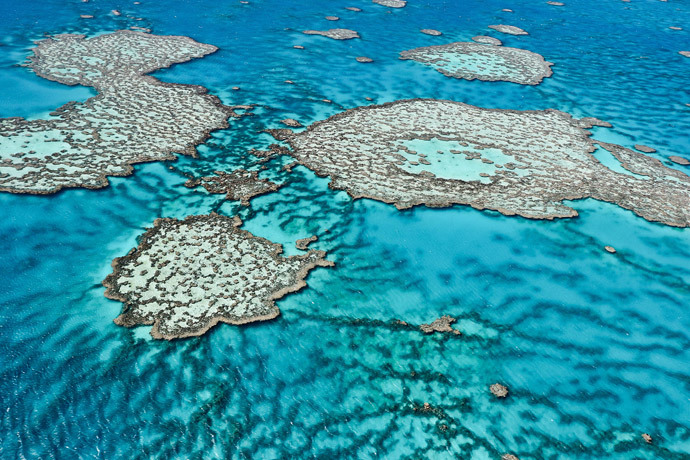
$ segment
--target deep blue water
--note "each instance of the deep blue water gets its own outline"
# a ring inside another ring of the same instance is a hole
[[[508,451],[522,459],[690,459],[690,231],[650,223],[614,205],[587,200],[572,203],[581,216],[568,220],[534,221],[461,207],[401,211],[371,200],[354,201],[303,167],[282,172],[287,156],[270,161],[261,176],[286,184],[279,192],[254,199],[250,209],[183,185],[187,175],[261,166],[246,152],[273,142],[261,129],[280,127],[278,120],[293,116],[306,125],[353,106],[416,97],[434,97],[505,109],[558,109],[611,122],[614,128],[594,130],[596,138],[628,146],[639,143],[657,147],[656,159],[690,155],[690,60],[677,52],[690,49],[690,3],[684,0],[567,0],[563,8],[540,1],[409,1],[407,7],[392,11],[364,0],[289,2],[270,0],[230,1],[142,1],[140,5],[106,0],[14,2],[0,0],[0,116],[40,117],[70,100],[83,100],[95,94],[91,89],[49,83],[19,65],[43,34],[74,32],[90,35],[134,26],[151,28],[153,33],[183,35],[221,47],[219,53],[155,73],[163,81],[202,84],[228,104],[257,104],[255,115],[234,121],[199,148],[200,158],[136,166],[134,176],[112,179],[110,187],[96,191],[70,190],[51,196],[0,195],[0,458],[439,458],[496,459]],[[213,211],[243,216],[245,229],[285,245],[286,253],[294,254],[294,240],[316,233],[322,237],[313,247],[327,250],[337,267],[312,271],[306,289],[278,301],[282,314],[276,321],[243,327],[220,325],[201,338],[169,342],[150,340],[147,328],[125,329],[112,324],[122,304],[105,299],[101,281],[111,271],[110,260],[126,253],[157,217],[181,217]],[[496,36],[508,46],[524,47],[554,62],[554,75],[536,87],[451,79],[421,65],[397,59],[400,50],[467,39],[481,33]],[[445,314],[456,317],[463,336],[424,336],[414,328],[394,324],[396,318],[417,326]],[[300,34],[301,29],[354,28],[363,38],[344,42]],[[500,23],[520,26],[531,34],[517,38],[488,30],[487,25]],[[500,402],[489,395],[488,385],[498,381],[509,386],[512,396]],[[412,410],[426,402],[439,409],[431,414]],[[442,30],[442,37],[422,35],[421,27]],[[374,64],[357,64],[355,56],[370,56]],[[655,444],[646,445],[639,434],[651,433]],[[619,250],[615,257],[601,250],[606,244]],[[323,19],[329,14],[342,18],[336,24]]]

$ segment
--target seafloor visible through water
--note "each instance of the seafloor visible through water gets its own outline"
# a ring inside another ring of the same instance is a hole
[[[463,207],[404,210],[366,199],[354,201],[305,168],[281,169],[293,160],[284,156],[269,161],[260,176],[286,185],[277,192],[253,199],[250,207],[183,185],[187,177],[261,166],[247,151],[274,142],[262,129],[283,127],[278,120],[293,117],[305,125],[355,106],[418,97],[450,99],[484,107],[511,109],[556,109],[609,121],[614,128],[595,128],[596,138],[630,147],[642,143],[656,148],[655,159],[690,155],[690,60],[677,52],[690,49],[690,4],[684,0],[565,0],[565,7],[527,0],[410,0],[405,8],[391,9],[365,1],[175,1],[43,0],[36,2],[0,0],[0,117],[41,117],[70,100],[82,101],[96,93],[91,88],[69,87],[40,78],[20,65],[43,35],[70,32],[91,35],[137,26],[159,34],[185,35],[220,48],[218,53],[153,74],[163,81],[203,85],[227,104],[257,104],[254,115],[231,121],[231,129],[218,131],[198,149],[201,158],[137,165],[132,177],[114,178],[101,190],[72,189],[50,196],[0,194],[0,453],[1,459],[176,458],[445,458],[496,459],[509,452],[523,459],[690,459],[690,231],[648,222],[617,206],[592,200],[569,202],[580,214],[578,218],[536,221]],[[111,271],[110,262],[136,246],[137,238],[157,217],[182,217],[211,212],[242,216],[244,229],[284,245],[287,254],[296,254],[295,240],[319,233],[314,248],[327,250],[336,267],[315,269],[308,277],[308,288],[277,301],[282,313],[276,320],[240,327],[221,324],[202,337],[168,342],[151,339],[148,327],[129,329],[113,324],[123,305],[105,298],[101,281]],[[469,39],[477,34],[499,37],[505,45],[528,49],[555,63],[552,75],[537,86],[452,79],[416,62],[399,60],[399,51]],[[448,313],[464,335],[422,334],[415,326]],[[302,29],[354,28],[362,38],[343,41],[301,34]],[[514,24],[530,34],[513,37],[486,29],[489,24]],[[487,389],[495,381],[509,386],[510,397],[498,401]],[[421,34],[423,28],[440,29],[442,37]],[[357,63],[356,56],[369,56],[374,63]],[[650,433],[654,443],[646,444],[640,433]],[[615,255],[602,250],[606,244],[618,249]]]

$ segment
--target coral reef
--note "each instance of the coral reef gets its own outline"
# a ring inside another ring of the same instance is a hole
[[[498,25],[489,25],[488,27],[502,33],[513,35],[528,35],[528,32],[518,27],[509,25],[500,24]]]
[[[295,245],[297,249],[302,250],[308,250],[308,246],[313,242],[317,241],[318,239],[317,235],[312,235],[312,236],[305,238],[297,240]]]
[[[428,65],[447,76],[462,79],[471,80],[478,79],[484,81],[506,81],[528,85],[535,85],[540,83],[544,78],[553,75],[550,66],[554,64],[545,60],[542,56],[527,50],[500,46],[489,46],[485,44],[469,42],[457,42],[448,44],[417,48],[401,52],[400,58],[413,60]]]
[[[426,334],[431,334],[435,332],[446,333],[452,333],[456,335],[461,335],[460,331],[452,328],[451,324],[457,320],[449,315],[445,315],[435,320],[429,324],[424,324],[420,325],[420,330]]]
[[[216,176],[208,176],[197,179],[191,179],[186,182],[184,186],[191,187],[202,186],[210,193],[225,193],[227,199],[231,200],[240,201],[242,205],[248,206],[251,199],[257,196],[273,192],[279,189],[279,185],[266,179],[258,179],[258,171],[249,171],[242,169],[238,169],[228,173],[220,171],[215,171]]]
[[[227,127],[227,118],[235,113],[201,87],[166,83],[145,75],[156,70],[216,52],[216,47],[178,36],[158,36],[132,31],[120,31],[87,39],[82,35],[64,34],[40,41],[27,65],[41,77],[68,85],[93,86],[99,94],[82,103],[68,103],[51,114],[54,118],[33,120],[10,118],[0,119],[0,191],[17,193],[49,194],[68,187],[101,188],[108,184],[107,176],[124,176],[130,174],[134,163],[176,159],[174,153],[196,156],[195,147],[206,139],[211,131]]]
[[[375,3],[384,6],[394,8],[402,8],[406,6],[407,2],[403,0],[372,0],[374,4]]]
[[[490,392],[495,396],[499,398],[505,398],[508,396],[509,392],[508,388],[505,386],[499,383],[495,383],[491,385],[490,386]]]
[[[487,44],[496,46],[500,46],[502,45],[502,41],[493,37],[480,35],[481,36],[476,36],[472,37],[472,40],[478,43]]]
[[[128,254],[113,261],[113,272],[102,282],[106,287],[106,296],[124,303],[123,311],[114,321],[121,326],[153,325],[150,333],[155,339],[171,339],[202,335],[219,322],[240,324],[271,319],[280,314],[274,301],[307,285],[304,280],[312,268],[332,266],[332,262],[326,260],[324,251],[309,251],[306,255],[286,257],[281,256],[282,247],[238,228],[242,221],[215,214],[188,217],[184,220],[170,219],[157,219],[154,224],[141,238],[139,245]]]
[[[651,147],[639,144],[635,144],[634,147],[635,149],[644,153],[653,153],[657,150]]]
[[[302,124],[298,121],[294,119],[290,118],[289,118],[279,121],[283,124],[287,126],[297,128],[302,127]]]
[[[677,164],[685,166],[690,165],[690,160],[687,159],[682,157],[676,156],[669,156],[669,160]]]
[[[537,219],[576,217],[578,212],[562,202],[584,198],[591,198],[616,204],[648,220],[679,227],[690,227],[690,176],[665,166],[658,160],[618,145],[601,142],[591,138],[588,129],[595,125],[611,127],[608,123],[592,118],[577,119],[558,110],[524,111],[481,108],[457,102],[431,99],[413,99],[352,109],[313,124],[299,134],[286,129],[269,131],[278,139],[287,141],[292,148],[291,154],[302,164],[322,176],[331,176],[330,188],[347,191],[353,198],[366,197],[393,204],[401,210],[422,204],[432,207],[443,207],[459,204]],[[597,160],[592,154],[598,147],[609,151],[630,174],[613,171]]]
[[[319,35],[338,40],[346,40],[356,38],[360,38],[357,32],[353,30],[347,29],[338,28],[334,29],[330,29],[326,31],[311,30],[307,30],[303,31],[304,34],[311,35]]]

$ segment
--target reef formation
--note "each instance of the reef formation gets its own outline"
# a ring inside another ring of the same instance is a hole
[[[325,31],[313,30],[307,30],[303,31],[304,34],[311,35],[320,35],[329,38],[339,40],[345,40],[357,38],[360,38],[359,34],[355,31],[350,29],[337,28],[335,29],[330,29]]]
[[[501,40],[497,39],[493,37],[480,35],[481,36],[476,36],[472,37],[472,40],[478,43],[480,43],[497,46],[501,46],[502,44]]]
[[[39,76],[68,85],[83,85],[95,88],[99,94],[82,103],[72,102],[57,109],[50,119],[28,120],[16,117],[0,119],[0,192],[50,194],[67,187],[101,188],[108,185],[107,176],[124,176],[130,174],[134,163],[176,159],[174,153],[196,156],[196,146],[204,141],[211,131],[227,127],[227,118],[235,114],[231,108],[223,106],[215,96],[208,95],[206,89],[198,86],[165,83],[145,74],[212,53],[218,48],[180,36],[158,36],[132,31],[119,31],[87,39],[82,35],[64,34],[40,41],[27,65]]]
[[[276,191],[281,187],[279,185],[266,179],[259,179],[257,171],[249,171],[242,169],[238,169],[228,173],[221,171],[215,171],[215,176],[207,176],[196,179],[190,179],[184,185],[190,188],[201,185],[210,193],[225,193],[227,199],[231,200],[240,201],[243,206],[249,206],[251,198]]]
[[[656,151],[657,150],[651,147],[639,144],[635,144],[634,147],[635,149],[644,153],[655,153]]]
[[[510,25],[499,24],[497,25],[489,25],[488,27],[502,33],[513,35],[528,35],[528,32],[518,27]]]
[[[332,262],[325,259],[325,252],[310,250],[304,255],[287,257],[281,256],[282,246],[239,229],[242,221],[215,214],[188,217],[182,220],[164,218],[155,220],[154,226],[141,237],[139,245],[128,254],[113,261],[113,272],[102,282],[106,287],[106,296],[124,303],[123,311],[114,321],[121,326],[153,325],[151,335],[158,339],[174,339],[201,335],[219,322],[239,324],[272,319],[280,314],[274,301],[307,285],[304,280],[312,268],[332,266]]]
[[[302,127],[302,124],[297,120],[292,118],[289,118],[279,121],[283,124],[289,127],[297,128]]]
[[[578,213],[563,201],[590,198],[617,204],[648,220],[678,227],[690,227],[690,177],[680,171],[664,166],[659,160],[617,145],[594,140],[588,129],[594,126],[610,127],[611,125],[595,118],[576,119],[559,110],[523,111],[481,108],[459,102],[429,99],[413,99],[351,109],[310,125],[305,131],[275,130],[269,132],[289,144],[297,161],[322,176],[331,176],[330,188],[347,191],[353,198],[365,197],[393,204],[401,210],[419,205],[442,207],[460,204],[536,219],[576,217]],[[598,148],[610,152],[630,174],[613,171],[600,162],[593,154]]]
[[[508,388],[505,386],[499,383],[495,383],[491,385],[490,386],[490,392],[495,396],[499,398],[505,398],[508,396],[509,392]]]
[[[297,240],[295,245],[297,249],[302,250],[308,250],[309,245],[314,242],[318,240],[318,236],[314,235],[311,236],[306,238],[305,238]]]
[[[461,335],[460,331],[453,328],[450,326],[457,320],[449,315],[445,315],[429,323],[420,325],[420,330],[426,334],[432,334],[436,332],[445,333],[451,333],[457,335]]]
[[[372,0],[374,4],[375,3],[384,6],[392,8],[402,8],[406,6],[407,2],[404,0]]]
[[[542,56],[527,50],[509,47],[495,46],[470,42],[456,42],[450,44],[422,47],[400,52],[400,59],[410,59],[432,67],[446,76],[462,79],[471,80],[478,79],[484,81],[507,81],[527,85],[535,85],[540,83],[544,78],[553,75],[550,66],[554,64],[545,60]]]

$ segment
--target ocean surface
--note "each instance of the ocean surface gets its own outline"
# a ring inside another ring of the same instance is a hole
[[[690,60],[677,52],[690,49],[690,3],[686,0],[565,0],[565,7],[527,0],[410,0],[405,8],[391,9],[363,0],[153,1],[65,0],[0,1],[0,117],[40,118],[66,102],[95,96],[93,88],[69,87],[39,78],[22,64],[36,40],[53,33],[99,34],[136,26],[160,34],[184,35],[221,48],[216,54],[154,73],[162,81],[203,85],[227,104],[256,104],[254,115],[236,119],[198,148],[200,158],[136,165],[133,176],[111,179],[109,187],[95,191],[74,189],[47,196],[0,194],[0,459],[295,459],[299,458],[416,459],[498,459],[506,452],[524,459],[690,459],[690,230],[650,223],[617,206],[588,199],[568,203],[581,214],[572,220],[536,221],[458,206],[445,209],[414,208],[404,211],[372,200],[353,200],[304,167],[282,170],[293,159],[283,156],[269,161],[259,175],[285,185],[277,192],[254,199],[249,208],[202,190],[182,186],[188,177],[262,166],[248,151],[274,142],[262,129],[283,127],[278,121],[291,116],[306,125],[352,107],[418,97],[449,99],[495,109],[560,109],[578,117],[593,116],[612,123],[613,129],[595,128],[594,138],[627,146],[646,144],[659,150],[650,155],[667,163],[670,154],[690,158]],[[111,270],[111,260],[127,253],[157,217],[182,217],[212,212],[241,216],[246,230],[284,245],[286,254],[297,254],[294,241],[317,233],[321,239],[311,247],[326,250],[336,267],[315,269],[308,277],[308,288],[277,301],[282,313],[276,320],[240,327],[221,324],[202,337],[168,342],[151,339],[148,327],[128,329],[113,324],[123,304],[106,299],[101,281]],[[398,60],[400,50],[467,40],[474,35],[490,35],[554,61],[553,75],[537,86],[451,79],[417,62]],[[424,335],[415,327],[448,313],[464,335]],[[302,29],[357,29],[362,39],[343,41],[301,34]],[[529,31],[529,36],[509,36],[486,28],[491,24],[511,24]],[[510,387],[509,398],[494,399],[487,387],[497,381]],[[601,151],[601,161],[615,169],[617,160]],[[439,38],[418,32],[425,27],[443,31]],[[356,56],[369,56],[374,63],[357,63]],[[605,244],[617,248],[615,256],[602,250]],[[640,434],[650,433],[654,444],[646,444]]]

